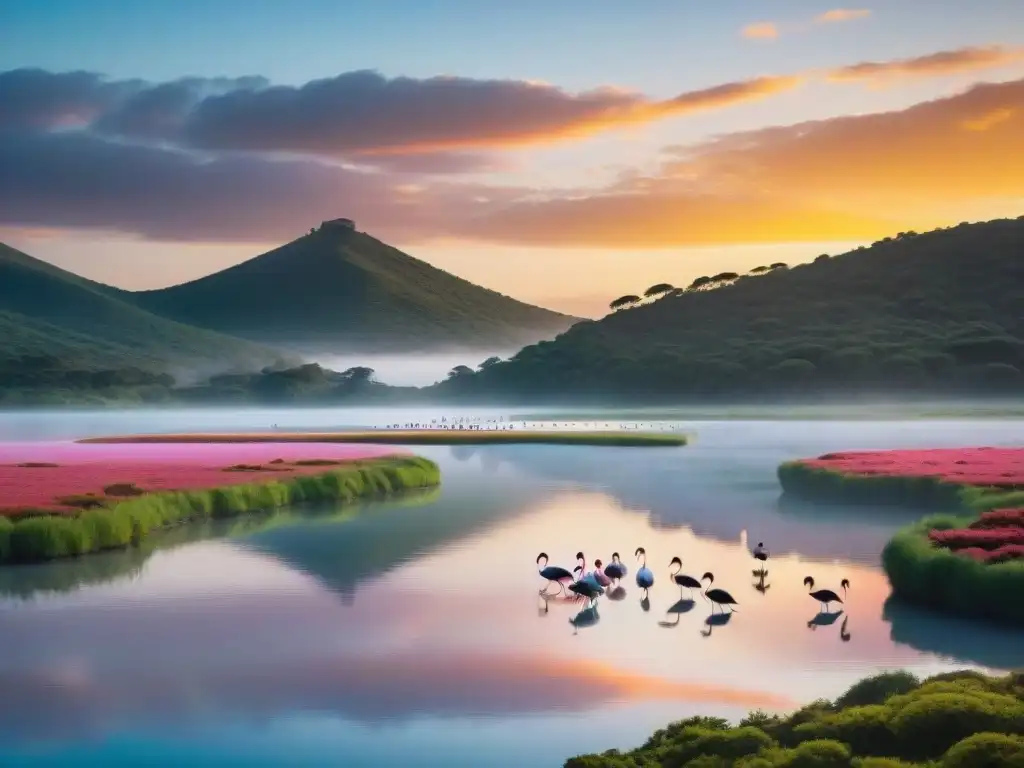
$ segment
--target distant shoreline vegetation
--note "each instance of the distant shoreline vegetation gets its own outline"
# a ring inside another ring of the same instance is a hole
[[[394,493],[437,486],[440,482],[440,469],[435,463],[424,458],[390,456],[352,461],[319,473],[293,476],[283,479],[197,490],[145,492],[120,499],[112,497],[101,500],[100,504],[73,514],[39,512],[14,518],[0,516],[0,564],[38,562],[131,546],[141,541],[152,532],[191,522],[269,511],[304,502],[331,501],[346,503],[385,497]]]
[[[902,475],[892,472],[872,474],[843,471],[823,466],[832,455],[815,460],[785,462],[777,471],[784,493],[817,502],[907,506],[933,512],[917,522],[896,532],[882,552],[882,564],[896,598],[932,610],[995,623],[1024,627],[1024,603],[1019,598],[1024,592],[1024,483],[1021,478],[1006,477],[1002,487],[995,485],[999,478],[958,481],[909,471]],[[838,460],[857,454],[835,454]],[[928,451],[921,451],[922,459],[926,464]],[[969,473],[970,461],[960,461],[966,466]]]
[[[638,431],[558,431],[445,429],[380,429],[369,431],[335,432],[199,433],[112,436],[79,439],[78,443],[109,444],[141,444],[145,443],[170,444],[250,443],[259,442],[282,443],[308,442],[313,443],[352,443],[418,445],[536,444],[631,447],[677,447],[687,445],[687,437],[679,433],[649,433]]]

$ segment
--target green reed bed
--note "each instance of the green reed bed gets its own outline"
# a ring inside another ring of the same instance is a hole
[[[931,514],[897,532],[882,551],[882,564],[896,597],[909,603],[946,613],[1014,626],[1024,626],[1024,559],[995,563],[984,563],[950,549],[936,546],[929,536],[930,531],[965,528],[988,510],[1024,507],[1024,492],[963,485],[932,477],[846,474],[789,461],[779,467],[778,476],[785,494],[818,502],[910,506],[947,512],[940,514]]]
[[[206,490],[159,492],[109,502],[73,515],[54,514],[25,517],[15,520],[0,517],[0,563],[26,563],[80,555],[137,544],[152,532],[189,522],[223,518],[272,510],[301,503],[323,501],[346,503],[440,485],[440,471],[436,463],[420,457],[386,457],[352,462],[315,475],[299,475],[266,482],[232,485]]]
[[[734,727],[721,718],[695,716],[670,725],[654,733],[641,748],[625,752],[613,751],[570,758],[564,768],[907,768],[975,768],[1024,765],[1024,673],[994,678],[970,671],[943,674],[921,682],[910,672],[887,672],[859,681],[834,702],[818,700],[785,717],[754,711]]]
[[[81,439],[80,443],[110,444],[121,443],[250,443],[265,442],[298,443],[304,442],[421,445],[512,444],[532,444],[643,447],[662,447],[683,446],[687,444],[687,436],[679,434],[634,432],[628,431],[583,431],[422,429],[398,430],[383,429],[355,432],[232,433],[141,435],[104,437]]]

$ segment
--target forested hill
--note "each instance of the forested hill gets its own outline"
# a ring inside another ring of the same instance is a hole
[[[563,332],[578,319],[518,301],[451,275],[359,231],[324,227],[258,257],[209,276],[171,288],[129,294],[131,300],[151,312],[187,324],[261,342],[273,343],[308,351],[387,352],[420,353],[453,348],[482,349],[516,348]]]
[[[509,361],[487,366],[483,371],[461,370],[438,388],[449,395],[507,398],[625,397],[654,400],[720,397],[761,398],[816,393],[954,392],[958,393],[1021,392],[1024,381],[1024,222],[1022,218],[956,226],[921,234],[907,232],[837,256],[824,255],[800,266],[772,265],[742,276],[729,273],[699,280],[685,290],[656,285],[651,299],[637,301],[635,296],[613,302],[624,306],[600,321],[580,323],[553,341],[527,346]]]

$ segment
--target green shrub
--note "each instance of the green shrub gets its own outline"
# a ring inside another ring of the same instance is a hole
[[[852,756],[849,748],[844,744],[831,740],[815,740],[805,742],[793,748],[778,748],[764,752],[758,759],[767,760],[766,764],[775,768],[852,768]],[[739,761],[736,768],[753,768],[751,763]]]
[[[893,715],[890,725],[901,745],[901,756],[913,759],[926,759],[940,756],[959,741],[973,734],[988,731],[1004,733],[1016,733],[1024,730],[1024,703],[1012,697],[987,692],[974,694],[949,692],[927,694],[915,698]]]
[[[962,740],[949,749],[943,758],[941,764],[945,768],[1024,768],[1024,739],[1019,736],[999,733],[976,733]]]
[[[947,768],[983,768],[990,765],[1024,767],[1024,672],[996,679],[968,670],[940,675],[915,685],[913,676],[903,672],[883,673],[856,683],[833,705],[820,699],[783,718],[754,711],[733,728],[720,718],[692,717],[656,731],[639,749],[624,754],[617,752],[575,758],[565,765],[580,768],[713,768],[728,766],[738,768]],[[840,702],[871,702],[850,707]]]
[[[708,756],[725,758],[732,760],[755,754],[764,749],[775,745],[775,741],[758,728],[749,726],[731,729],[719,730],[709,730],[698,727],[689,727],[683,730],[675,744],[660,751],[660,762],[665,768],[680,768],[699,756]]]
[[[836,699],[835,704],[836,708],[857,707],[873,704],[881,704],[894,694],[902,694],[917,688],[921,683],[915,675],[902,670],[885,672],[866,678],[854,684],[846,692]]]

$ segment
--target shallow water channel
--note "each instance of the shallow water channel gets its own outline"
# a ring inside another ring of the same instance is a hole
[[[720,421],[686,424],[696,439],[686,448],[503,446],[413,448],[443,465],[443,488],[437,492],[353,511],[320,508],[179,529],[153,538],[142,548],[47,565],[0,568],[0,762],[4,765],[286,765],[557,766],[575,752],[631,747],[668,721],[699,712],[737,718],[751,709],[788,709],[818,697],[835,697],[857,679],[883,668],[902,667],[923,675],[966,666],[996,669],[1024,666],[1024,634],[947,620],[888,603],[888,587],[877,560],[887,538],[917,513],[887,509],[816,507],[781,501],[774,471],[779,461],[828,451],[863,448],[1020,444],[1024,421],[915,421],[906,422]],[[0,415],[0,440],[57,439],[116,432],[385,424],[397,418],[388,412],[200,412],[174,414]],[[597,624],[576,629],[569,621],[581,606],[539,599],[535,557],[542,549],[568,568],[577,549],[606,560],[617,550],[630,570],[621,600],[599,599]],[[688,612],[666,612],[681,599],[667,568],[674,555],[697,577],[708,570],[741,604],[728,624],[708,627],[708,608],[699,595]],[[833,624],[808,626],[819,609],[801,584],[804,575],[834,589],[844,577],[852,584],[844,612]],[[632,579],[641,545],[657,578],[646,609]],[[748,546],[762,539],[772,551],[765,590],[757,590]]]

